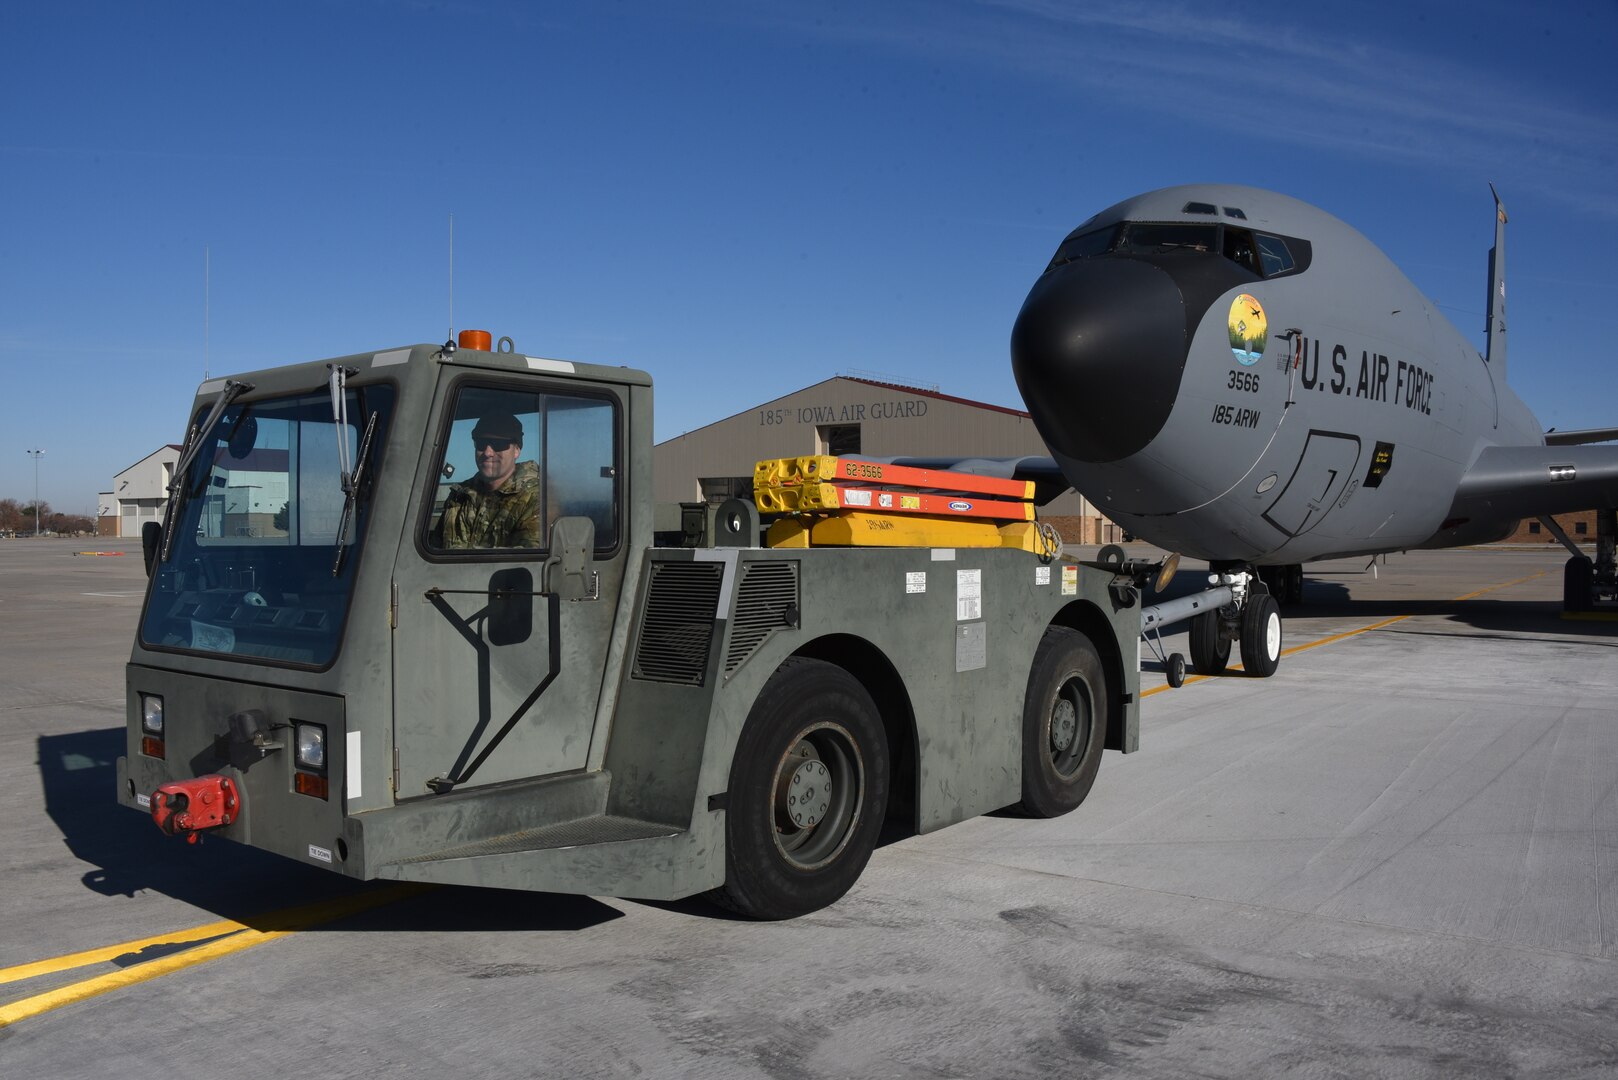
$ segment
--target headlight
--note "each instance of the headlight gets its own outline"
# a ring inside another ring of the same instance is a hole
[[[326,734],[324,726],[316,724],[299,722],[296,725],[296,761],[298,765],[311,769],[322,770],[326,769]]]
[[[164,723],[163,700],[161,696],[142,693],[140,697],[142,727],[145,732],[161,736],[164,730]]]

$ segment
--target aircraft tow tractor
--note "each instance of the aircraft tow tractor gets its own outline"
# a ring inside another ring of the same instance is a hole
[[[643,372],[525,355],[485,332],[464,332],[460,341],[393,348],[214,379],[198,387],[164,525],[144,537],[150,581],[127,671],[127,753],[118,763],[119,800],[185,840],[216,835],[350,877],[671,900],[702,894],[753,918],[787,918],[831,904],[856,882],[887,825],[923,833],[1014,804],[1033,817],[1076,809],[1093,786],[1104,750],[1138,749],[1140,601],[1132,577],[1077,564],[1032,511],[1033,484],[813,456],[759,464],[753,502],[652,506],[652,381]]]

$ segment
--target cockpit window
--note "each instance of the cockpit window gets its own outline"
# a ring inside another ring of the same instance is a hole
[[[1072,261],[1115,253],[1137,255],[1177,255],[1183,253],[1204,253],[1222,256],[1255,275],[1267,278],[1303,272],[1310,264],[1311,247],[1308,241],[1253,232],[1250,228],[1233,223],[1165,222],[1125,222],[1070,235],[1063,243],[1047,267],[1047,272]]]
[[[1255,238],[1263,275],[1269,277],[1293,270],[1295,262],[1286,244],[1281,238],[1257,233]]]
[[[1223,244],[1223,254],[1229,259],[1255,274],[1259,273],[1258,259],[1256,255],[1253,235],[1248,230],[1227,226],[1224,231]]]
[[[1128,224],[1117,251],[1141,254],[1156,254],[1175,251],[1192,252],[1218,251],[1218,226],[1189,223],[1137,223]]]
[[[1046,269],[1049,270],[1077,259],[1092,257],[1106,252],[1111,246],[1116,230],[1116,226],[1109,226],[1066,238]]]

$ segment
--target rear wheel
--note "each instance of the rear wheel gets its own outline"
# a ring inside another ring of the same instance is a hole
[[[1594,577],[1593,562],[1588,556],[1575,556],[1569,558],[1564,567],[1564,610],[1571,612],[1588,611],[1592,606],[1592,600]]]
[[[1283,602],[1290,605],[1302,604],[1304,577],[1302,564],[1290,564],[1286,569],[1284,594],[1282,598]]]
[[[1266,592],[1251,595],[1243,612],[1241,646],[1241,655],[1244,668],[1249,674],[1261,677],[1269,677],[1277,670],[1282,648],[1282,621],[1276,600]]]
[[[1192,667],[1200,675],[1217,675],[1225,671],[1228,665],[1231,648],[1231,641],[1225,630],[1218,611],[1207,611],[1192,618],[1189,633],[1189,643]]]
[[[1055,625],[1047,629],[1035,655],[1028,682],[1023,723],[1023,775],[1021,809],[1034,817],[1057,817],[1079,806],[1094,785],[1106,737],[1111,708],[1104,668],[1094,644],[1080,631]]]
[[[782,665],[761,691],[744,726],[733,760],[726,816],[726,884],[711,897],[730,909],[760,920],[789,918],[825,907],[843,896],[863,872],[881,830],[887,799],[889,767],[886,737],[876,706],[862,685],[844,669],[823,661],[795,657]]]

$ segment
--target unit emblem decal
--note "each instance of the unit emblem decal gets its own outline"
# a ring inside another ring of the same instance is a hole
[[[1237,296],[1233,301],[1230,309],[1228,322],[1230,347],[1235,359],[1244,366],[1251,366],[1261,359],[1267,344],[1268,324],[1266,314],[1256,297],[1244,293]]]

